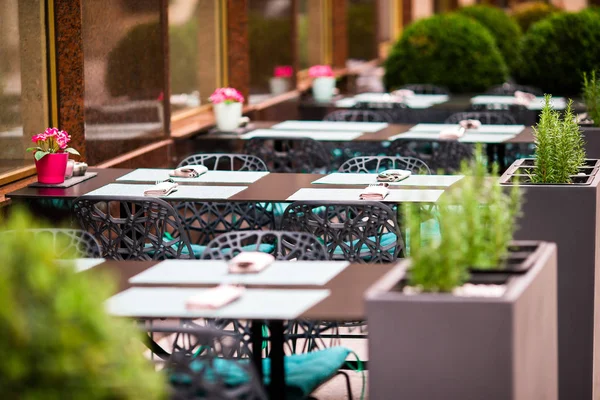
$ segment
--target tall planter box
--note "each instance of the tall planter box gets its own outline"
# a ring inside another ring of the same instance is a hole
[[[587,156],[594,159],[600,159],[600,127],[586,126],[581,126],[581,130],[583,134],[585,143],[585,148]]]
[[[595,289],[598,285],[600,262],[598,249],[600,245],[600,219],[598,213],[600,198],[599,192],[600,178],[598,171],[599,160],[588,160],[586,168],[581,169],[584,175],[576,177],[573,184],[553,185],[536,185],[527,183],[526,169],[531,168],[532,160],[517,160],[501,177],[501,184],[509,185],[519,175],[524,198],[523,213],[519,220],[515,239],[526,239],[552,241],[558,245],[558,320],[559,366],[559,394],[561,400],[598,398],[600,393],[594,392],[594,381],[600,373],[598,361],[598,353],[593,343],[600,343],[598,336],[599,329],[593,329],[598,323],[599,295]]]
[[[366,293],[369,330],[369,397],[374,399],[435,400],[459,399],[464,400],[530,400],[535,399],[556,400],[558,395],[557,368],[556,270],[557,266],[556,244],[541,242],[530,243],[526,247],[537,249],[525,257],[530,269],[520,274],[489,273],[473,275],[480,282],[504,282],[507,290],[499,297],[458,297],[451,294],[403,294],[401,287],[409,261],[402,262]]]

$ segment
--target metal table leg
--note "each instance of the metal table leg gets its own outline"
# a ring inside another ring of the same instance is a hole
[[[269,389],[269,395],[270,399],[285,400],[285,390],[286,386],[285,381],[284,358],[284,324],[282,320],[274,320],[269,322],[271,342],[271,350],[270,354],[271,364],[271,377]]]

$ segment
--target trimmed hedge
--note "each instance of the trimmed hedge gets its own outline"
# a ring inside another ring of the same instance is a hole
[[[403,35],[390,51],[390,55],[384,64],[385,69],[384,82],[387,89],[391,90],[409,83],[427,83],[445,86],[455,93],[482,91],[493,85],[503,83],[507,77],[507,67],[491,33],[482,25],[469,17],[457,14],[442,14],[418,21],[408,26]]]
[[[559,10],[556,6],[540,1],[535,1],[533,2],[527,2],[518,4],[513,7],[512,16],[523,32],[527,32],[531,26],[535,23],[548,17]]]
[[[505,12],[501,9],[496,7],[484,5],[477,5],[462,8],[458,10],[459,13],[475,19],[487,28],[494,37],[497,45],[504,58],[507,65],[510,71],[514,71],[519,66],[519,52],[517,43],[521,35],[521,30],[518,24]]]
[[[583,72],[595,69],[600,63],[600,16],[588,11],[577,13],[558,13],[533,25],[529,31],[524,35],[521,44],[522,64],[516,77],[520,83],[527,84],[539,87],[548,93],[566,95],[572,95],[579,94],[581,87],[581,77]]]

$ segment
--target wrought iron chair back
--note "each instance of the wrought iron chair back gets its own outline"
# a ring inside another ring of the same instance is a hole
[[[288,206],[282,218],[281,229],[288,231],[301,231],[311,233],[324,243],[330,260],[345,260],[353,262],[371,263],[392,262],[404,255],[404,245],[395,210],[384,204],[374,201],[342,201],[338,202],[322,201],[297,201]]]
[[[412,157],[392,156],[364,156],[360,157],[355,157],[348,160],[341,165],[338,171],[345,173],[378,173],[390,169],[400,169],[409,170],[413,173],[418,174],[431,174],[429,168],[425,162],[417,158]]]
[[[233,171],[269,171],[263,160],[255,156],[246,154],[224,153],[208,153],[204,154],[193,154],[183,159],[178,165],[179,168],[188,165],[204,165],[210,170]]]
[[[158,260],[172,258],[194,258],[191,245],[179,218],[173,207],[161,199],[146,197],[89,196],[85,195],[76,199],[73,204],[73,211],[82,229],[92,234],[101,246],[102,257],[118,260]]]
[[[445,121],[446,124],[452,124],[457,123],[463,120],[471,119],[480,121],[482,124],[499,125],[507,125],[516,124],[515,118],[509,113],[505,112],[481,111],[483,112],[465,112],[457,113],[450,115]]]
[[[354,122],[385,122],[392,123],[392,118],[386,113],[378,111],[358,109],[352,109],[350,110],[340,110],[334,111],[325,116],[324,121],[331,121]]]
[[[300,138],[296,139],[282,138],[260,138],[256,137],[245,142],[245,152],[256,156],[264,160],[270,171],[275,172],[300,173],[310,173],[327,172],[330,167],[330,157],[329,153],[323,144],[311,138]]]
[[[64,258],[82,257],[89,258],[97,258],[101,257],[101,249],[99,244],[95,238],[90,233],[83,230],[73,229],[49,228],[39,228],[35,229],[28,229],[27,232],[31,234],[31,239],[35,241],[44,236],[52,238],[56,255],[59,259]],[[0,234],[10,235],[12,231],[2,231]]]

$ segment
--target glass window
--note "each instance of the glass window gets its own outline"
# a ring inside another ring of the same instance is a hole
[[[217,87],[221,86],[221,67],[220,60],[222,56],[219,38],[220,34],[220,0],[170,0],[169,5],[169,46],[171,95],[170,100],[172,116],[176,117],[180,111],[195,108],[208,103],[208,98]]]
[[[160,21],[161,0],[114,0],[110,1],[82,0],[85,95],[85,132],[88,163],[93,165],[112,158],[164,137],[164,115],[163,100],[165,95],[164,50]]]
[[[0,167],[0,180],[4,182],[9,181],[8,176],[20,169],[33,166],[33,159],[31,153],[26,153],[25,149],[31,145],[31,136],[44,130],[48,125],[47,88],[45,41],[44,17],[39,1],[1,0],[0,5]]]
[[[326,46],[326,32],[327,26],[325,25],[326,13],[326,5],[324,0],[297,0],[298,7],[296,19],[297,30],[296,34],[298,58],[298,64],[300,71],[305,70],[314,65],[331,63],[329,62]]]
[[[292,66],[294,61],[292,49],[293,33],[293,23],[294,14],[291,0],[249,0],[248,24],[249,28],[250,76],[250,103],[256,103],[264,99],[265,95],[271,93],[271,79],[274,75],[275,66]]]
[[[377,32],[377,17],[376,13],[377,9],[376,0],[349,0],[347,6],[347,21],[348,43],[348,58],[355,60],[371,60],[377,58],[378,49]]]

